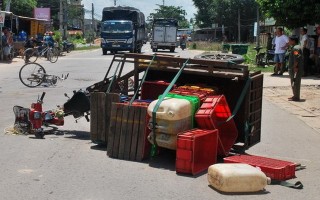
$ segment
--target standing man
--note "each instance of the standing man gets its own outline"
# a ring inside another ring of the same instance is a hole
[[[275,64],[274,73],[271,75],[283,75],[284,70],[284,65],[286,49],[287,49],[289,40],[287,36],[283,34],[283,29],[279,27],[276,31],[275,46],[275,51],[274,60]]]
[[[308,45],[308,40],[307,29],[305,28],[301,28],[300,31],[300,45],[302,50],[303,56],[303,64],[304,72],[303,76],[308,76],[312,73],[310,73],[310,70],[311,72],[309,63],[310,51]]]
[[[8,39],[7,37],[9,29],[7,27],[3,27],[2,30],[2,34],[1,38],[2,40],[2,44],[3,52],[4,60],[8,61],[9,60],[10,48],[8,43]]]
[[[301,48],[298,44],[299,40],[297,36],[293,35],[294,36],[290,36],[289,41],[290,48],[289,59],[288,70],[293,93],[293,97],[288,98],[289,101],[300,101],[300,92],[301,82],[301,78],[303,74],[303,58]]]
[[[316,33],[314,45],[314,55],[313,53],[312,58],[315,64],[315,73],[319,75],[320,73],[320,25],[318,25],[315,30]]]

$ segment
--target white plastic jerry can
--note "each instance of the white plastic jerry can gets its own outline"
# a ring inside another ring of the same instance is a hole
[[[209,184],[218,190],[224,192],[255,192],[260,191],[264,189],[266,185],[271,183],[271,179],[264,174],[260,169],[247,164],[235,163],[235,164],[226,163],[222,164],[216,164],[212,165],[208,168],[208,172],[207,176]]]
[[[156,113],[156,121],[155,126],[156,126],[154,131],[157,133],[173,134],[175,135],[183,131],[188,130],[192,128],[192,105],[188,100],[175,98],[165,98],[161,103]],[[148,114],[151,118],[148,125],[151,130],[153,126],[152,119],[152,113],[155,106],[158,101],[157,99],[149,104],[148,109]]]
[[[156,144],[160,147],[161,147],[169,149],[176,150],[177,140],[177,135],[168,134],[162,133],[157,133],[155,134],[156,138]],[[147,138],[150,143],[153,144],[154,144],[154,135],[152,131],[148,136]]]

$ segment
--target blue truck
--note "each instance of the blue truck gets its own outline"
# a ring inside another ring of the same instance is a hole
[[[101,31],[101,46],[103,55],[106,55],[109,50],[112,53],[116,53],[119,51],[128,51],[132,53],[141,53],[141,49],[143,45],[146,41],[146,28],[145,17],[143,13],[139,9],[132,7],[126,7],[118,6],[116,7],[105,7],[102,12]]]

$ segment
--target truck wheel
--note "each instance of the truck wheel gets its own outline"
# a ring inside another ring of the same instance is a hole
[[[102,49],[103,53],[103,55],[107,55],[107,50],[106,49]]]
[[[153,52],[157,52],[157,49],[155,48],[153,48]]]
[[[137,53],[141,53],[142,46],[141,48],[140,46],[137,50]]]
[[[170,48],[170,52],[174,52],[175,51],[175,47],[171,47],[173,48]]]

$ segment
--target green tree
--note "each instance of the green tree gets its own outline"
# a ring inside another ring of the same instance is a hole
[[[150,13],[150,14],[147,18],[148,21],[151,21],[156,18],[172,18],[177,20],[179,25],[179,28],[187,28],[189,27],[189,23],[187,19],[185,17],[187,14],[185,10],[180,6],[177,7],[173,6],[156,5],[160,7],[154,10],[157,12],[153,13]]]
[[[259,4],[262,12],[268,17],[272,17],[276,20],[276,24],[285,26],[289,28],[295,28],[307,25],[308,24],[314,24],[320,22],[320,0],[256,0]]]
[[[37,1],[38,0],[11,0],[10,7],[10,11],[15,14],[28,17],[33,17],[33,8],[36,7]],[[8,2],[9,2],[8,0],[4,0],[3,9],[6,8]]]
[[[201,28],[206,28],[210,27],[214,24],[218,24],[220,28],[223,25],[230,34],[234,37],[238,34],[238,10],[240,13],[240,18],[242,41],[247,41],[252,37],[253,29],[253,25],[256,20],[257,15],[257,11],[258,4],[253,0],[193,0],[194,4],[198,9],[198,13],[196,15],[196,25]]]

